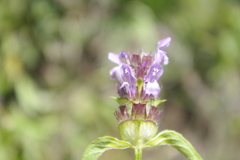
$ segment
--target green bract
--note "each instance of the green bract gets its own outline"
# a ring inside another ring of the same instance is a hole
[[[121,98],[111,97],[113,99],[120,105],[128,105],[132,104],[132,102],[125,98]]]
[[[133,145],[137,147],[141,147],[145,142],[149,140],[155,136],[158,130],[158,129],[157,125],[153,122],[151,121],[133,120],[127,120],[129,121],[125,121],[119,124],[118,128],[121,135],[122,139],[127,140],[133,143]]]

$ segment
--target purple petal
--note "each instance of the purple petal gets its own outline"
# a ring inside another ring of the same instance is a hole
[[[124,81],[123,78],[123,75],[121,70],[122,64],[121,66],[117,66],[120,68],[116,69],[115,74],[116,72],[116,76],[118,80],[120,83],[121,85]]]
[[[115,67],[110,70],[110,76],[113,80],[115,78],[115,74],[117,71],[118,70],[121,68],[118,66]]]
[[[144,78],[144,79],[146,82],[150,82],[152,83],[160,78],[163,73],[163,69],[161,65],[156,63],[152,65],[149,70],[148,73]]]
[[[121,58],[127,58],[127,53],[123,51],[122,51],[119,56]]]
[[[163,51],[158,49],[154,56],[154,63],[161,64],[163,61],[164,57],[166,54],[167,53]]]
[[[164,53],[163,60],[163,64],[166,65],[169,63],[169,59],[167,55],[165,54]]]
[[[127,94],[129,91],[129,83],[127,82],[123,82],[119,89],[121,89],[125,87]]]
[[[129,65],[125,64],[123,66],[122,64],[120,71],[121,69],[120,74],[122,75],[120,75],[122,78],[124,82],[128,82],[130,85],[134,85],[136,81],[136,79],[134,75],[134,73]]]
[[[127,82],[123,82],[119,89],[118,90],[119,95],[123,97],[125,97],[127,93],[127,97],[129,98],[133,98],[136,94],[136,86],[135,85],[131,85]]]
[[[169,61],[168,62],[168,58],[165,51],[159,50],[158,49],[154,56],[154,63],[160,64],[163,63],[165,65],[167,65]]]
[[[163,49],[169,46],[169,45],[171,41],[171,37],[168,37],[164,39],[159,41],[158,44],[158,49]]]
[[[157,81],[155,81],[152,83],[148,82],[145,86],[145,91],[147,95],[152,95],[156,98],[157,98],[161,90],[159,84],[158,85]]]
[[[117,64],[121,64],[122,63],[119,57],[119,55],[111,52],[109,53],[108,54],[108,59],[113,62]]]

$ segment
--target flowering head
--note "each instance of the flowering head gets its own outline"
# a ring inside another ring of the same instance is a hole
[[[157,133],[157,121],[160,117],[162,112],[158,110],[157,105],[163,101],[158,100],[161,89],[157,81],[162,75],[164,71],[162,65],[168,65],[168,58],[165,51],[162,50],[170,45],[171,38],[169,37],[158,42],[158,47],[154,55],[148,54],[142,51],[138,54],[132,53],[127,53],[122,51],[119,55],[114,53],[109,53],[108,56],[109,60],[110,60],[118,65],[110,71],[110,77],[118,80],[117,88],[120,98],[116,98],[120,105],[119,109],[114,113],[119,122],[119,128],[121,135],[123,139],[130,139],[137,144],[141,141],[142,142],[151,138]]]
[[[158,47],[153,57],[149,54],[144,53],[143,50],[140,54],[121,52],[119,55],[111,52],[108,55],[109,60],[110,60],[118,65],[110,71],[110,77],[114,79],[115,78],[119,81],[118,87],[118,93],[121,98],[126,98],[133,102],[142,102],[140,103],[146,102],[150,100],[156,100],[159,95],[161,90],[157,80],[161,77],[163,73],[163,69],[162,64],[168,64],[168,58],[165,51],[162,50],[170,45],[171,38],[169,37],[158,42]]]

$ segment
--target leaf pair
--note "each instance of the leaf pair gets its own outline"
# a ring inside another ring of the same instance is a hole
[[[187,158],[190,160],[202,160],[201,156],[200,156],[189,142],[180,134],[174,131],[168,130],[166,130],[161,132],[157,135],[151,140],[146,143],[142,147],[142,149],[148,147],[153,147],[163,145],[169,145],[175,148]],[[132,144],[126,141],[120,140],[116,138],[108,136],[104,136],[104,137],[99,138],[95,141],[92,142],[86,149],[83,155],[82,160],[97,160],[101,155],[104,152],[111,149],[119,149],[136,148]]]

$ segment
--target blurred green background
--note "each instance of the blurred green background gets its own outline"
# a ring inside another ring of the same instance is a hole
[[[168,100],[159,107],[165,111],[161,117],[159,130],[170,129],[180,132],[189,140],[205,160],[239,160],[240,136],[240,4],[238,0],[142,0],[138,1],[114,0],[0,0],[0,160],[79,160],[84,150],[89,143],[101,136],[108,135],[118,137],[117,122],[112,112],[119,106],[109,96],[117,96],[115,82],[109,78],[109,70],[115,65],[107,60],[107,52],[116,52],[126,51],[139,52],[142,48],[146,52],[155,52],[157,45],[157,41],[169,36],[173,38],[171,44],[167,49],[170,62],[168,66],[164,66],[165,72],[160,81],[162,88],[161,98]],[[174,149],[167,146],[144,149],[143,159],[186,160],[183,156]],[[133,150],[109,150],[99,159],[124,160],[133,159]]]

